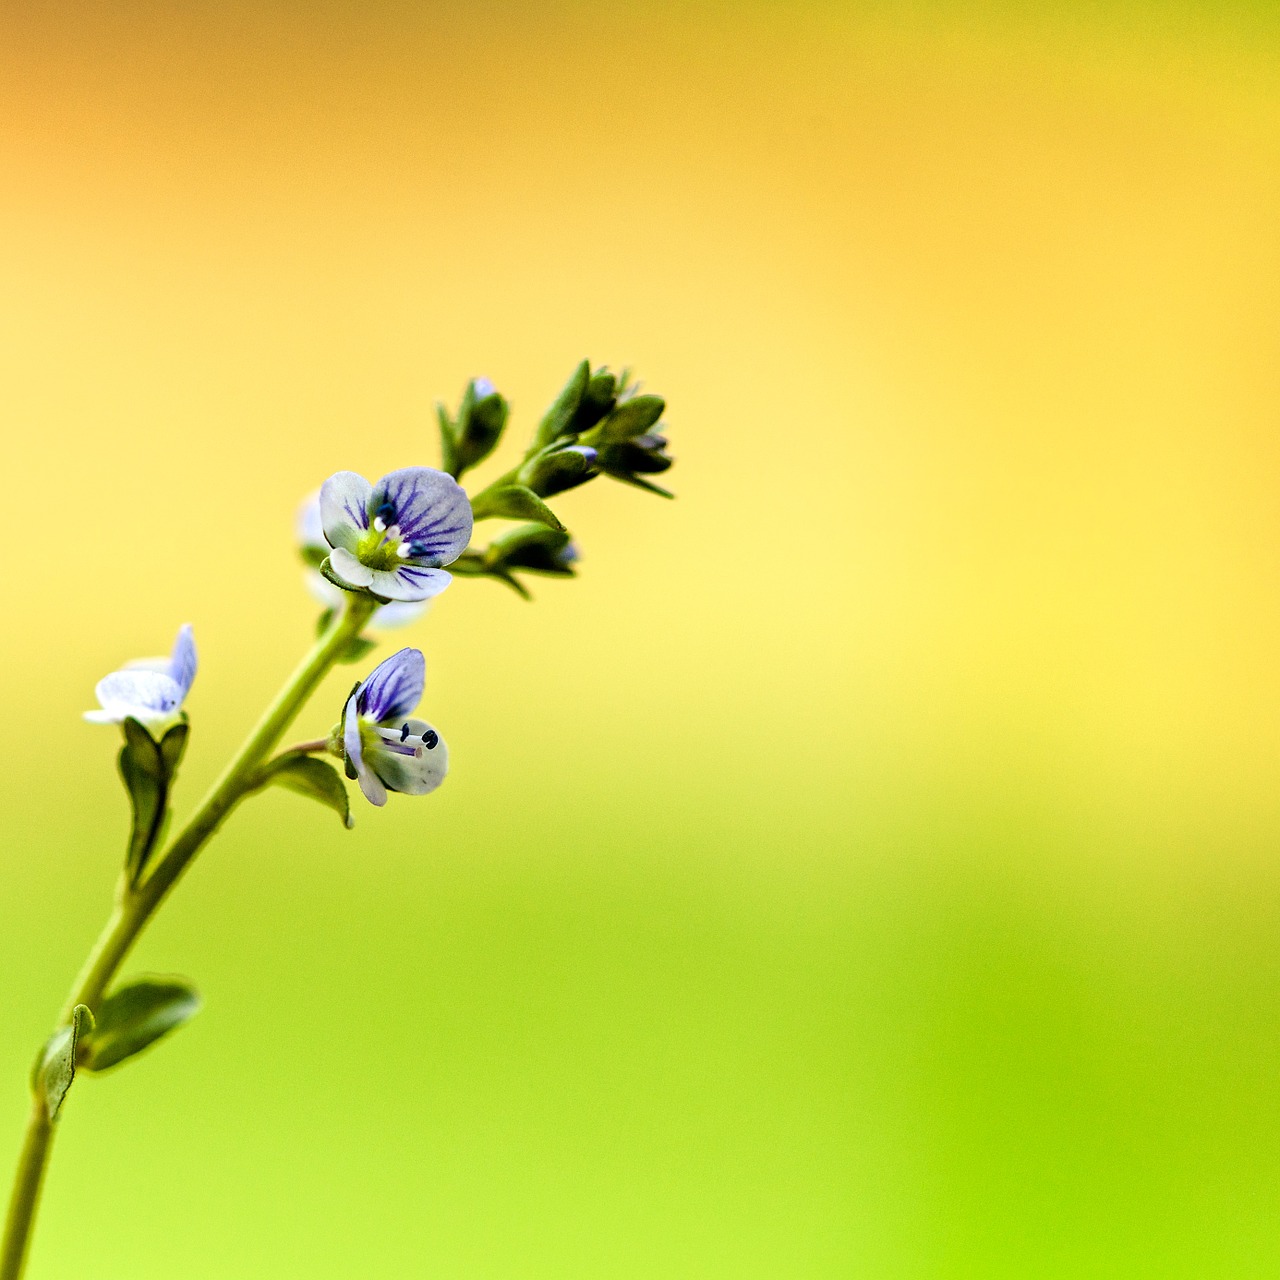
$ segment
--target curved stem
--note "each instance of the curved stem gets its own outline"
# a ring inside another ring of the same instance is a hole
[[[185,826],[141,882],[131,890],[123,883],[113,912],[72,988],[57,1025],[65,1025],[78,1003],[96,1009],[118,969],[161,902],[243,796],[253,789],[254,776],[315,689],[374,611],[375,605],[368,597],[349,595],[343,607],[266,711]],[[41,1100],[36,1099],[26,1132],[0,1250],[0,1280],[18,1280],[22,1274],[54,1130]]]

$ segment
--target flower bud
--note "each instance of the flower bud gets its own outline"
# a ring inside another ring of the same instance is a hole
[[[597,451],[592,447],[574,444],[548,450],[536,456],[521,471],[519,479],[539,496],[544,498],[567,491],[592,479],[598,474]]]
[[[567,531],[556,531],[539,524],[530,524],[513,529],[491,544],[486,553],[486,560],[493,569],[508,572],[515,570],[558,576],[573,576],[578,552]]]
[[[674,460],[666,454],[667,439],[655,433],[646,433],[633,439],[605,444],[599,449],[597,459],[599,469],[614,478],[669,497],[673,495],[660,487],[640,478],[644,475],[659,474],[670,468]]]
[[[471,379],[466,388],[456,418],[451,422],[443,406],[437,406],[447,471],[456,478],[485,459],[496,447],[504,431],[509,413],[509,405],[487,378]]]
[[[592,428],[610,413],[617,402],[618,379],[603,367],[591,376],[568,429],[574,434],[580,434]]]

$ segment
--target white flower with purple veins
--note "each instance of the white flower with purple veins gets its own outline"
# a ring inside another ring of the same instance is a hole
[[[405,648],[383,661],[366,680],[355,688],[345,704],[341,726],[343,751],[348,776],[357,779],[365,797],[376,806],[385,805],[389,790],[414,795],[426,794],[439,787],[447,772],[449,752],[433,726],[410,716],[422,698],[425,680],[425,660],[420,650]]]
[[[451,476],[432,468],[418,467],[393,471],[374,486],[354,472],[339,472],[324,482],[320,496],[322,531],[332,549],[328,568],[340,585],[366,590],[385,600],[420,601],[436,595],[448,585],[452,576],[441,567],[454,561],[468,545],[472,528],[472,508],[465,492]]]
[[[154,732],[175,722],[180,718],[182,704],[190,689],[197,671],[197,657],[192,628],[188,623],[180,628],[170,656],[135,660],[100,680],[95,690],[101,709],[84,712],[85,720],[100,723],[119,723],[132,717]]]
[[[297,533],[300,550],[308,566],[304,572],[307,587],[318,603],[331,610],[342,606],[345,593],[322,575],[317,566],[329,556],[331,550],[324,534],[320,510],[320,490],[315,490],[304,501],[298,511]],[[429,606],[429,601],[400,601],[380,606],[369,619],[369,626],[376,629],[389,629],[408,625],[423,616]]]

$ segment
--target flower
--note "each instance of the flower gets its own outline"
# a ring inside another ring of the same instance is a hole
[[[454,561],[466,547],[472,530],[472,513],[468,496],[452,477],[434,468],[418,467],[393,471],[373,486],[354,472],[338,472],[325,481],[320,494],[322,533],[333,550],[328,561],[329,571],[340,584],[355,590],[365,590],[384,600],[419,601],[435,596],[447,586],[452,577],[440,567]]]
[[[318,568],[330,554],[330,548],[325,538],[321,519],[320,490],[315,490],[304,501],[298,511],[297,530],[300,552],[305,563],[304,578],[307,588],[318,602],[329,611],[342,605],[345,593],[322,575]],[[399,601],[381,606],[370,617],[368,625],[375,628],[390,629],[408,625],[424,615],[429,603],[424,601]]]
[[[425,660],[421,651],[406,647],[380,663],[366,680],[355,687],[345,704],[341,726],[341,743],[348,776],[357,779],[365,797],[374,805],[384,806],[389,790],[414,795],[427,794],[439,786],[447,773],[448,751],[435,729],[423,720],[408,718],[422,697],[425,679]]]
[[[84,719],[98,723],[119,723],[131,717],[154,731],[180,719],[182,704],[190,689],[197,671],[197,657],[192,628],[188,623],[180,628],[170,656],[135,660],[100,680],[95,690],[101,709],[84,712]]]

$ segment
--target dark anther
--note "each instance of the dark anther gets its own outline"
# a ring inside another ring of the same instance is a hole
[[[412,542],[409,547],[409,553],[411,557],[422,557],[428,554],[428,549],[427,545],[421,542]]]
[[[395,507],[390,501],[386,501],[379,506],[376,512],[376,517],[381,518],[386,524],[390,525],[394,523]]]
[[[402,744],[406,741],[410,731],[407,721],[402,727],[400,739]]]
[[[422,735],[422,739],[427,749],[432,750],[438,745],[439,741],[438,734],[433,730],[428,730]]]

